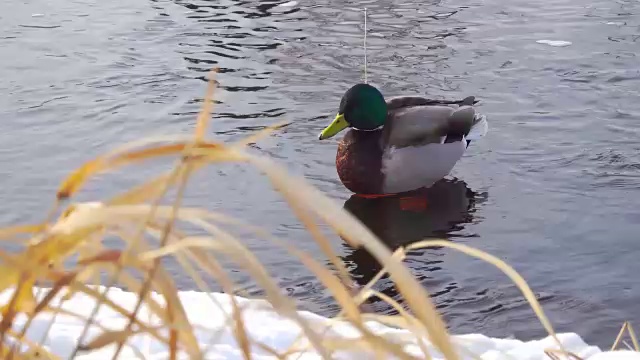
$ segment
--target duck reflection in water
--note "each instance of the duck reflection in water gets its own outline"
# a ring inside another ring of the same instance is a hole
[[[370,198],[354,195],[345,202],[344,208],[356,217],[393,251],[399,247],[430,238],[448,239],[451,233],[463,229],[464,225],[472,222],[476,203],[482,198],[467,186],[465,182],[455,179],[443,179],[429,188],[421,189],[400,195],[376,198]],[[368,282],[383,268],[368,251],[363,248],[354,249],[344,242],[345,252],[342,258],[357,285],[362,286]],[[427,259],[426,254],[433,253],[433,248],[411,252],[412,257],[420,255],[419,261],[422,269],[429,271],[430,267],[439,268],[440,259]],[[377,289],[392,297],[396,297],[395,287],[391,286],[386,289]]]

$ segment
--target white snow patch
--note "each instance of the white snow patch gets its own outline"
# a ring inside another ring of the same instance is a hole
[[[231,298],[228,294],[184,291],[178,294],[195,329],[196,337],[201,344],[210,346],[206,359],[243,359],[242,354],[235,341],[233,333],[225,324],[225,319],[231,312]],[[483,360],[495,359],[548,360],[544,350],[558,348],[552,338],[547,337],[543,339],[525,342],[514,339],[497,339],[478,334],[452,335],[454,345],[464,350],[462,359],[472,359],[470,353]],[[276,313],[266,301],[236,297],[239,306],[245,309],[243,313],[249,336],[254,343],[258,341],[280,352],[284,352],[296,339],[302,331],[296,323]],[[84,326],[82,321],[66,315],[58,315],[54,322],[45,346],[56,355],[65,358],[69,357]],[[558,334],[559,339],[567,349],[585,360],[640,360],[640,353],[628,351],[603,352],[597,347],[588,345],[575,333]],[[359,333],[346,322],[333,322],[329,319],[309,312],[299,311],[300,316],[305,319],[316,332],[327,329],[326,337],[352,338]],[[371,320],[367,325],[371,331],[391,339],[404,342],[406,351],[419,356],[420,352],[416,339],[410,332],[385,326]],[[135,346],[148,359],[167,359],[168,353],[164,345],[146,336],[136,335],[126,343]],[[64,309],[86,316],[92,312],[95,302],[85,295],[76,295],[62,305]],[[121,329],[126,325],[126,319],[119,314],[103,306],[96,318],[97,322],[108,328],[116,330]],[[112,288],[109,294],[110,299],[127,310],[132,312],[137,300],[136,294]],[[51,314],[40,314],[27,331],[27,338],[40,342],[51,318]],[[374,359],[373,355],[354,348],[350,351],[335,354],[335,359]],[[90,354],[81,354],[77,359],[110,359],[115,347],[108,347]],[[253,359],[274,359],[270,354],[253,346]],[[118,359],[137,359],[136,354],[126,346]],[[318,353],[310,351],[299,358],[306,360],[322,358]],[[102,331],[92,325],[87,340],[91,340]],[[149,312],[144,306],[139,313],[139,319],[149,321]],[[444,358],[425,340],[434,359]],[[24,323],[25,316],[19,316],[15,324],[18,331]],[[0,295],[0,303],[6,304],[10,295],[6,292]],[[158,318],[151,317],[152,324],[158,324]],[[50,304],[54,306],[59,304],[59,298]],[[182,354],[179,359],[187,359],[187,354]],[[160,297],[155,298],[162,304]]]
[[[549,45],[551,46],[558,47],[562,47],[572,45],[572,42],[568,41],[558,40],[549,40],[544,39],[540,40],[537,40],[536,43]]]

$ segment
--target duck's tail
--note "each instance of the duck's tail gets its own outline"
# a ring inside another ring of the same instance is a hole
[[[474,122],[466,138],[468,140],[475,140],[479,139],[484,136],[485,136],[488,131],[488,124],[486,116],[481,114],[476,114],[474,118]]]

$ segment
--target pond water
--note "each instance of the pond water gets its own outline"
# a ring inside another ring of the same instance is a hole
[[[255,151],[269,156],[305,178],[350,210],[392,247],[427,237],[441,237],[484,249],[512,264],[533,287],[558,331],[577,331],[588,341],[610,346],[623,320],[639,321],[640,227],[640,124],[640,3],[634,0],[550,1],[400,1],[396,0],[279,2],[273,1],[30,1],[7,0],[0,4],[0,192],[0,221],[5,224],[39,220],[45,215],[57,186],[65,174],[93,156],[122,143],[145,136],[190,133],[205,90],[205,76],[213,66],[221,67],[216,112],[210,135],[225,141],[236,140],[275,122],[286,121],[291,124],[255,145]],[[353,198],[337,179],[334,162],[339,137],[320,142],[316,134],[333,118],[343,91],[363,78],[363,11],[368,7],[368,79],[387,95],[426,94],[433,97],[460,98],[475,94],[491,124],[488,136],[472,144],[449,178],[424,193],[426,207],[406,209],[396,200],[366,200]],[[455,333],[480,332],[494,336],[540,337],[544,331],[516,288],[498,270],[453,251],[434,249],[412,253],[406,262],[430,292]],[[259,225],[307,250],[316,249],[310,237],[264,178],[246,166],[229,165],[205,171],[194,179],[187,198],[188,204],[220,210]],[[336,305],[315,278],[282,250],[266,242],[246,238],[286,291],[300,299],[302,307],[328,315],[335,314]],[[89,185],[82,198],[103,198],[157,170],[152,167],[103,177]],[[358,282],[367,282],[378,267],[366,252],[350,248],[334,235],[335,245]],[[260,289],[237,271],[234,279],[252,295]],[[393,296],[393,287],[383,280],[378,288]],[[552,46],[537,40],[567,41],[566,46]],[[370,306],[383,313],[391,310],[375,301]],[[183,289],[194,285],[178,274]]]

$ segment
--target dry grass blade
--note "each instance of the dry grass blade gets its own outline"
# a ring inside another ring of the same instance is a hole
[[[208,82],[208,86],[203,103],[203,106],[198,116],[196,124],[195,133],[195,141],[201,141],[205,137],[207,126],[209,122],[213,106],[213,96],[215,88],[215,84],[214,77],[219,70],[218,66],[210,72],[211,78]]]
[[[86,316],[74,312],[60,307],[54,307],[52,308],[47,308],[46,311],[51,312],[57,314],[62,314],[70,318],[82,321],[86,321],[87,320]],[[129,348],[135,353],[137,357],[141,359],[145,359],[145,357],[140,350],[136,347],[130,345]],[[98,322],[95,322],[91,324],[98,328],[104,333],[112,331],[103,325]],[[138,331],[138,333],[146,333],[143,331]],[[78,347],[83,347],[80,343]]]
[[[155,300],[151,297],[147,297],[145,300],[145,304],[148,310],[150,315],[157,316],[160,322],[166,325],[169,321],[166,312],[162,305]],[[139,280],[128,274],[123,272],[120,276],[120,282],[125,286],[131,291],[136,292],[140,292],[142,285]],[[115,272],[117,266],[112,266],[111,271]]]
[[[582,358],[575,354],[571,352],[569,352],[553,349],[548,349],[544,351],[545,355],[546,355],[553,360],[567,360],[565,359],[567,358],[561,359],[560,356],[567,356],[571,359],[576,360],[583,360]]]
[[[233,330],[236,340],[239,346],[242,351],[243,357],[246,360],[251,359],[250,352],[251,354],[251,343],[248,336],[246,329],[245,323],[243,318],[241,309],[238,306],[237,302],[233,300],[232,305],[232,311],[234,323]]]
[[[30,320],[34,318],[39,312],[43,311],[48,308],[51,302],[55,297],[59,295],[61,291],[77,278],[78,272],[71,272],[61,276],[55,282],[52,287],[47,293],[41,301],[39,301],[35,308],[34,313]]]
[[[55,270],[50,272],[50,274],[53,278],[57,278],[54,283],[54,287],[45,295],[43,299],[34,306],[34,310],[30,313],[26,322],[19,336],[20,338],[24,338],[28,329],[38,314],[50,308],[49,305],[55,296],[59,294],[61,290],[77,277],[77,273],[56,274]],[[47,329],[42,339],[46,339],[49,330]]]
[[[175,144],[160,145],[152,147],[118,154],[112,158],[99,157],[86,163],[65,179],[59,188],[57,194],[57,198],[61,200],[67,199],[79,191],[86,181],[91,177],[106,171],[111,171],[123,166],[130,165],[160,157],[183,155],[184,150],[193,145],[190,143],[177,143]],[[199,148],[213,150],[220,149],[220,144],[214,143],[201,142],[196,145]]]
[[[487,262],[493,265],[507,275],[519,288],[545,329],[554,339],[562,351],[566,351],[557,336],[550,322],[546,316],[534,293],[520,274],[516,272],[513,268],[498,258],[485,252],[465,245],[454,243],[444,240],[426,240],[409,245],[405,248],[409,250],[431,247],[444,247],[454,249]]]
[[[172,255],[176,255],[177,252],[184,251],[188,248],[192,249],[197,248],[219,250],[222,245],[213,240],[209,237],[195,237],[190,237],[182,238],[179,242],[175,242],[159,248],[142,253],[139,258],[143,261],[150,261],[162,257]]]
[[[417,338],[417,343],[421,350],[426,360],[432,359],[431,355],[422,337],[421,336],[425,334],[425,330],[417,320],[417,319],[406,312],[398,302],[385,294],[374,290],[369,290],[370,293],[378,297],[394,308],[401,317],[395,316],[397,322],[395,326],[402,324],[400,327],[410,330],[413,335]],[[384,323],[389,318],[379,318],[378,321]],[[378,315],[372,315],[375,317]]]
[[[254,143],[263,138],[273,133],[274,131],[284,127],[289,124],[285,122],[282,122],[277,124],[269,126],[231,144],[230,147],[241,148],[245,147],[247,145]]]
[[[199,252],[192,253],[190,249],[186,249],[186,252],[192,260],[219,282],[222,288],[225,292],[230,294],[233,293],[234,284],[221,265],[213,259],[205,256]],[[223,315],[225,324],[231,324],[233,320],[228,315],[225,311],[220,311]],[[218,302],[208,293],[213,303],[221,310],[223,309],[222,305]],[[237,300],[234,296],[230,298],[234,307],[238,307]],[[216,341],[210,341],[209,344],[214,344]],[[207,353],[207,350],[202,352]]]
[[[0,350],[5,350],[6,338],[7,331],[10,331],[16,316],[22,311],[29,312],[35,307],[35,300],[31,291],[35,283],[34,278],[30,275],[24,272],[22,272],[16,285],[16,289],[8,304],[2,307],[2,319],[0,322]]]
[[[359,290],[354,299],[357,305],[361,305],[368,298],[372,288],[388,271],[385,265],[368,283]],[[404,259],[406,255],[404,249],[402,247],[395,250],[392,256],[400,260]],[[342,317],[342,309],[336,317]]]
[[[290,202],[292,209],[314,238],[314,239],[321,249],[338,271],[340,277],[344,285],[351,285],[351,280],[347,269],[344,264],[333,250],[330,242],[321,232],[318,226],[311,217],[309,212],[297,206],[295,202]]]
[[[631,323],[627,322],[628,324],[628,328],[629,334],[633,344],[634,348],[634,349],[636,352],[640,352],[640,348],[637,337]]]
[[[59,360],[59,357],[52,354],[46,349],[42,346],[26,338],[22,335],[16,334],[12,331],[10,329],[7,333],[16,340],[16,345],[26,345],[28,348],[26,352],[18,353],[17,346],[14,348],[10,354],[6,354],[3,358],[8,360],[12,358],[17,360],[20,359],[29,360],[33,360],[37,359],[41,360],[45,359],[50,360]]]
[[[80,344],[78,349],[83,352],[95,350],[111,345],[118,342],[123,342],[127,340],[138,333],[132,330],[126,329],[124,330],[110,331],[106,331],[102,333],[88,343],[84,345]]]
[[[332,293],[337,302],[341,305],[350,321],[350,323],[358,329],[365,338],[371,339],[371,345],[386,353],[391,354],[401,359],[416,359],[408,354],[397,344],[391,342],[384,338],[375,336],[367,329],[363,323],[362,316],[350,293],[340,281],[325,268],[314,260],[307,254],[287,245],[289,251],[300,259],[305,266],[315,274],[318,278]]]
[[[119,314],[124,318],[131,318],[131,313],[111,299],[102,297],[101,293],[95,289],[90,288],[86,285],[78,283],[74,281],[68,287],[71,291],[81,293],[89,297],[98,301],[107,306],[112,310]],[[156,329],[147,325],[134,317],[134,324],[138,327],[140,331],[145,333],[153,337],[161,343],[168,343],[167,339],[160,335]],[[88,319],[88,323],[93,323],[92,318]]]
[[[4,239],[11,238],[15,237],[19,235],[31,235],[36,234],[42,231],[46,228],[46,224],[40,224],[36,225],[24,225],[8,227],[0,229],[0,239]]]
[[[621,328],[611,348],[611,352],[617,349],[621,340],[624,335],[626,330],[629,335],[633,344],[635,351],[640,352],[640,348],[638,344],[638,340],[632,327],[630,322],[626,321]]]
[[[175,331],[176,338],[182,346],[184,345],[188,353],[197,358],[203,357],[200,346],[195,336],[193,327],[189,320],[185,309],[178,295],[178,291],[171,277],[163,267],[158,266],[156,269],[157,278],[156,276],[155,286],[166,301],[166,310],[169,320],[168,324],[171,329]]]
[[[144,183],[130,190],[116,196],[106,202],[107,205],[124,205],[142,203],[161,196],[166,188],[171,185],[170,181],[172,177],[170,172]]]

